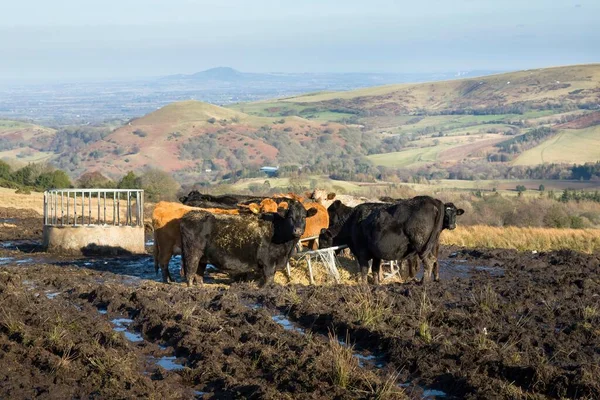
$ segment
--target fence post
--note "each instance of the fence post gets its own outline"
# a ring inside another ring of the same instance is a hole
[[[44,205],[43,209],[44,211],[44,225],[47,225],[47,191],[45,191],[44,194],[44,199],[43,197]]]

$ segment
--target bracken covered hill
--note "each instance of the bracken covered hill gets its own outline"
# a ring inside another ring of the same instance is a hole
[[[297,117],[281,118],[259,117],[197,101],[185,101],[171,104],[138,119],[133,120],[126,125],[112,132],[102,140],[91,145],[86,151],[89,155],[82,160],[86,168],[103,170],[110,174],[122,173],[128,170],[138,170],[147,166],[158,167],[167,171],[201,171],[207,169],[219,169],[234,170],[243,166],[260,166],[265,164],[302,161],[302,156],[313,152],[318,140],[344,145],[345,141],[339,133],[343,126],[335,123],[325,124]]]

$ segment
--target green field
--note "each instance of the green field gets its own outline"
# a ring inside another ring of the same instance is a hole
[[[440,152],[454,146],[440,143],[438,146],[411,148],[403,151],[371,155],[367,157],[370,160],[376,165],[391,167],[403,167],[421,165],[427,163],[435,162]]]
[[[583,129],[566,129],[537,146],[522,153],[514,162],[515,165],[535,165],[545,163],[580,163],[600,161],[600,126],[594,126]]]

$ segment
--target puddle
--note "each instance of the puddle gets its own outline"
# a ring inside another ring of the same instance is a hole
[[[470,278],[474,273],[485,272],[494,277],[500,277],[505,275],[504,268],[501,267],[491,266],[471,265],[467,264],[467,260],[439,260],[440,266],[439,272],[441,280],[449,280],[453,278]],[[420,267],[416,277],[420,280],[423,275],[423,271]]]
[[[365,355],[358,353],[353,353],[354,357],[356,357],[359,361],[359,367],[364,368],[365,363],[367,363],[374,366],[379,369],[383,368],[386,364],[382,355],[376,356],[378,355],[372,354]]]
[[[11,257],[0,257],[0,265],[5,265],[11,263],[11,261],[15,258]]]
[[[12,223],[18,221],[14,218],[0,218],[0,223]]]
[[[194,390],[196,391],[193,391],[193,394],[198,397],[203,396],[208,393],[206,392],[198,391]]]
[[[103,308],[99,308],[97,309],[100,314],[105,315],[107,314],[107,309]]]
[[[127,331],[125,331],[123,332],[126,338],[127,339],[132,342],[140,342],[144,340],[142,336],[136,333],[134,333]]]
[[[426,389],[423,391],[422,398],[425,399],[435,399],[440,398],[447,397],[446,393],[442,391],[434,389]]]
[[[270,317],[274,320],[273,321],[277,323],[282,326],[285,330],[294,331],[304,334],[305,330],[299,327],[290,321],[288,318],[281,314]]]
[[[185,367],[181,364],[174,362],[178,359],[174,356],[164,356],[160,358],[159,358],[156,364],[166,370],[171,371],[184,369]]]
[[[53,299],[57,297],[60,293],[61,292],[54,292],[50,293],[49,291],[46,291],[45,294],[48,299]]]
[[[27,258],[25,259],[16,260],[15,263],[17,264],[23,264],[30,263],[34,262],[34,259],[30,258]]]
[[[142,336],[138,333],[129,331],[128,328],[131,323],[133,323],[133,320],[128,318],[117,318],[112,320],[111,319],[111,323],[116,326],[112,329],[117,332],[123,332],[126,339],[132,342],[140,342],[144,340]],[[101,310],[98,311],[102,314]]]

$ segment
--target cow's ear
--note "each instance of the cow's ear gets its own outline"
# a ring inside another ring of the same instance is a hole
[[[286,211],[286,209],[282,207],[278,207],[277,212],[276,214],[281,217],[285,217],[287,209]]]
[[[318,211],[317,208],[313,207],[312,207],[307,210],[307,218],[316,215]]]
[[[463,213],[464,215],[464,210],[462,209],[457,209],[456,214],[458,216],[462,215]]]
[[[260,211],[260,206],[255,203],[253,203],[248,206],[248,207],[253,214],[258,214]]]
[[[335,206],[340,206],[342,204],[341,200],[335,200],[333,204],[337,205]]]
[[[332,193],[328,193],[327,196],[327,200],[332,200],[336,197],[336,193],[330,192]]]

